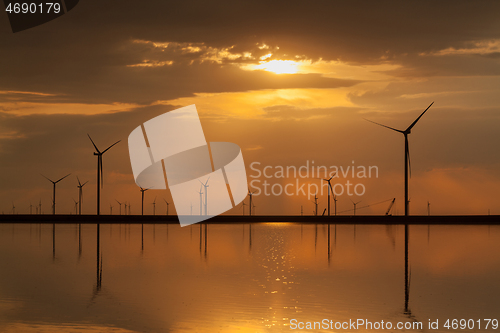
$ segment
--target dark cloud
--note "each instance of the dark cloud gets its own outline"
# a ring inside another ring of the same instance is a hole
[[[322,78],[318,76],[275,76],[271,73],[257,73],[245,72],[235,67],[217,63],[187,64],[187,60],[197,60],[206,55],[202,52],[160,57],[148,47],[130,47],[133,40],[161,42],[192,43],[220,49],[233,47],[232,52],[252,52],[255,60],[268,50],[257,48],[257,43],[269,45],[277,57],[288,59],[296,57],[311,59],[340,60],[367,64],[391,60],[396,63],[409,64],[407,72],[394,73],[400,75],[413,75],[418,69],[428,76],[438,72],[475,73],[498,73],[498,63],[479,60],[465,68],[452,59],[415,59],[415,55],[453,47],[458,48],[469,45],[471,41],[499,38],[500,22],[497,18],[500,6],[497,1],[470,2],[466,1],[414,2],[384,1],[380,2],[364,1],[317,1],[310,3],[299,1],[276,2],[262,1],[186,1],[174,2],[96,1],[87,0],[63,17],[33,29],[13,34],[8,29],[5,16],[2,23],[0,62],[1,83],[0,89],[48,92],[66,96],[62,100],[81,102],[126,102],[149,103],[155,100],[189,96],[197,92],[243,91],[255,89],[298,88],[324,88],[350,85],[355,83]],[[175,60],[172,66],[149,68],[128,68],[127,65],[160,59]],[[231,62],[240,63],[243,59],[236,59]]]

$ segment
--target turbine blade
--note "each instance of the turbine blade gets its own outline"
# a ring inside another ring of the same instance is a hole
[[[115,199],[116,202],[120,205],[122,204],[117,200]]]
[[[122,140],[120,140],[116,142],[103,151],[102,154],[103,154],[112,147],[121,141]]]
[[[80,181],[77,175],[77,179],[80,187],[81,186],[82,186]]]
[[[61,178],[54,183],[57,183],[70,175],[72,174],[67,174],[67,175]]]
[[[91,138],[89,134],[87,134],[93,145],[98,153],[100,153],[99,149],[97,147],[94,142]]]
[[[53,181],[47,177],[42,174],[41,173],[42,176],[51,182],[54,183],[54,181]]]
[[[422,113],[406,130],[405,132],[407,132],[411,130],[419,120],[425,113],[433,104],[435,102],[432,102]]]
[[[87,180],[85,183],[81,185],[82,187],[89,182]]]
[[[404,131],[399,130],[385,125],[369,120],[365,118],[362,118],[370,122],[386,128],[402,133],[404,133]]]

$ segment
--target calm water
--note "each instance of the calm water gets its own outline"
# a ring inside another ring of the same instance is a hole
[[[362,318],[374,322],[423,322],[423,331],[428,331],[428,320],[439,320],[440,328],[434,331],[449,331],[441,326],[448,318],[469,319],[500,318],[500,228],[495,226],[409,226],[408,231],[408,269],[405,268],[405,226],[375,226],[331,225],[327,225],[265,224],[197,225],[181,228],[177,225],[136,225],[101,225],[98,248],[97,225],[72,225],[31,224],[22,225],[2,224],[0,228],[0,332],[293,332],[289,321],[310,322],[326,319],[341,322]]]

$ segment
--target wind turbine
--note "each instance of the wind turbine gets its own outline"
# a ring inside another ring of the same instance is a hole
[[[153,206],[153,215],[155,215],[155,207],[156,203],[155,202],[157,197],[156,196],[152,204]]]
[[[78,203],[74,198],[73,200],[75,204],[75,215],[78,214]]]
[[[244,215],[244,209],[246,205],[246,204],[243,200],[242,205],[242,215]]]
[[[428,216],[430,216],[430,203],[428,200],[427,206]]]
[[[110,203],[110,215],[112,215],[112,211],[113,207]]]
[[[322,179],[322,180],[327,182],[328,184],[328,216],[330,216],[330,193],[334,194],[333,193],[333,192],[331,184],[331,179],[337,174],[335,173],[328,179]]]
[[[30,215],[32,215],[32,205],[30,201]]]
[[[350,199],[353,204],[354,207],[353,212],[354,217],[356,214],[356,205],[360,203],[361,201],[361,200],[357,202],[352,201],[352,199]]]
[[[115,199],[115,200],[119,205],[119,215],[121,215],[121,207],[122,203]]]
[[[15,206],[13,201],[12,203],[12,213],[14,216],[15,212]]]
[[[143,214],[144,212],[144,192],[150,189],[150,188],[145,189],[141,187],[140,186],[140,190],[142,195],[142,202],[141,211],[141,215],[145,215]],[[129,205],[129,210],[130,208],[130,203]]]
[[[316,217],[318,214],[318,202],[317,193],[315,193],[314,201],[311,200],[311,202],[315,204],[315,209],[314,213]]]
[[[41,200],[40,198],[39,205],[39,213],[41,216],[42,212],[42,205]]]
[[[78,202],[79,206],[79,215],[81,215],[81,208],[83,200],[83,189],[82,189],[85,184],[89,182],[88,181],[82,184],[81,183],[79,180],[78,176],[77,178],[78,182],[79,185],[77,186],[79,190],[79,198]]]
[[[202,202],[203,193],[202,189],[203,187],[203,183],[200,187],[200,191],[198,192],[200,195],[200,216],[203,215]]]
[[[255,192],[254,190],[254,192],[250,192],[250,190],[248,191],[249,199],[250,199],[249,202],[249,214],[251,217],[252,213],[252,207],[253,207],[252,203],[253,195]]]
[[[56,195],[56,184],[62,180],[70,175],[70,174],[67,175],[63,177],[56,181],[53,181],[42,174],[42,176],[48,180],[53,183],[53,205],[52,207],[53,215],[55,215],[56,209],[56,199],[55,201]]]
[[[100,187],[103,187],[103,172],[102,159],[102,155],[112,147],[121,141],[121,140],[118,141],[113,144],[101,152],[97,147],[94,142],[91,138],[89,134],[87,134],[93,145],[96,151],[94,155],[98,157],[97,162],[98,160],[97,167],[97,215],[100,215]]]
[[[409,194],[408,185],[408,172],[411,178],[411,168],[409,152],[408,136],[411,132],[411,130],[420,119],[431,106],[432,106],[434,102],[432,102],[409,127],[405,130],[400,130],[381,124],[368,120],[373,123],[403,134],[405,139],[405,164],[404,168],[405,180],[405,216],[409,216],[409,202],[408,198]]]
[[[205,190],[205,214],[206,216],[208,211],[207,207],[208,189],[209,185],[207,185],[210,178],[209,176],[207,180],[205,183],[202,183],[200,180],[200,183],[204,186]]]
[[[167,208],[166,215],[169,215],[169,202],[164,199],[165,203],[167,204]]]
[[[125,215],[127,215],[127,203],[126,202],[124,203],[125,207]]]

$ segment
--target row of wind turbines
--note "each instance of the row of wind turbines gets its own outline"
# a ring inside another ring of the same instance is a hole
[[[366,119],[365,120],[397,132],[403,134],[405,142],[404,155],[404,179],[405,187],[404,191],[405,203],[405,216],[409,216],[409,177],[411,177],[411,169],[409,147],[408,137],[414,127],[421,118],[429,109],[434,103],[433,101],[405,130],[401,130],[391,127]],[[94,156],[97,156],[97,209],[96,214],[100,216],[100,199],[101,189],[104,183],[103,176],[103,155],[110,149],[122,140],[117,141],[101,152],[88,133],[87,134],[91,142],[95,149]],[[208,215],[208,180],[204,183],[200,181],[201,185],[199,193],[200,195],[200,214],[201,216],[204,208],[204,215]],[[52,206],[52,214],[56,214],[56,185],[72,174],[68,174],[61,178],[55,181],[42,174],[42,176],[52,183],[53,187]],[[333,192],[331,181],[334,175],[328,179],[321,179],[328,183],[328,203],[327,208],[329,217],[331,214],[330,209],[331,193],[335,204],[335,216],[337,213],[337,198]],[[77,203],[75,200],[75,212],[78,204],[78,214],[81,214],[83,195],[83,187],[88,181],[82,184],[77,176],[79,199]],[[144,215],[144,194],[149,188],[140,188],[142,199],[141,215]],[[256,209],[252,202],[253,193],[249,191],[249,215],[252,215],[252,208]],[[315,213],[317,216],[318,204],[318,199],[315,194]],[[153,213],[155,214],[156,197],[153,203]],[[355,215],[356,210],[356,206],[360,202],[353,202]],[[168,214],[169,202],[164,199],[167,206],[167,216]],[[244,214],[244,207],[247,205],[244,201],[242,205]],[[120,206],[120,215],[122,203],[116,200]],[[125,202],[125,213],[127,210],[127,205]],[[13,212],[15,212],[15,207],[13,203]],[[110,204],[110,212],[112,212],[112,207]],[[205,202],[203,206],[203,195]],[[30,214],[32,207],[30,203]],[[130,203],[128,206],[130,214]],[[41,201],[39,205],[41,211]],[[202,190],[204,187],[204,194]]]

